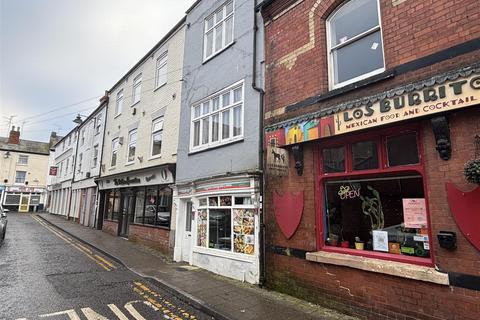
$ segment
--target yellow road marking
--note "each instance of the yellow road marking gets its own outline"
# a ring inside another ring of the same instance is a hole
[[[78,243],[73,242],[72,238],[66,237],[61,233],[45,223],[39,217],[35,216],[31,216],[32,218],[44,227],[57,236],[66,242],[70,244],[75,248],[84,254],[98,265],[107,271],[111,271],[112,269],[116,269],[116,266],[114,265],[106,259],[96,254],[94,255],[92,251],[88,248]]]

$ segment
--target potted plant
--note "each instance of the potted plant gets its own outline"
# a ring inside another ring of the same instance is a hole
[[[474,159],[467,162],[464,167],[464,175],[466,180],[471,183],[480,184],[480,159]]]
[[[330,234],[328,238],[326,239],[326,243],[331,246],[337,246],[338,242],[338,236],[335,234]]]
[[[355,249],[360,250],[364,250],[364,244],[362,240],[361,241],[360,237],[355,237]]]

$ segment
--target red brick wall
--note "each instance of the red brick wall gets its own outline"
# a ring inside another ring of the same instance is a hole
[[[173,249],[170,245],[169,237],[170,235],[170,231],[164,229],[139,225],[129,224],[129,239],[147,246],[157,249],[166,254],[173,254]]]
[[[315,47],[298,56],[295,63],[291,69],[278,64],[281,58],[309,42],[309,12],[317,0],[306,0],[283,15],[276,17],[281,10],[277,4],[272,10],[268,7],[264,13],[265,21],[266,98],[266,111],[270,111],[328,91],[326,33],[325,20],[340,1],[336,0],[325,0],[320,2],[314,13]],[[399,65],[425,56],[467,41],[480,37],[480,4],[478,0],[407,0],[397,6],[392,6],[392,0],[380,0],[381,16],[386,68],[387,70]],[[289,4],[293,1],[279,0],[275,2]],[[470,61],[480,60],[478,52]],[[397,79],[388,85],[399,83],[401,79]],[[355,94],[345,96],[345,99],[351,99]]]
[[[117,236],[118,232],[118,222],[108,220],[104,220],[103,223],[102,230],[112,235]]]

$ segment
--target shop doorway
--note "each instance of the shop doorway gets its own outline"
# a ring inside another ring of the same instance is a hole
[[[27,193],[27,195],[22,194],[21,197],[21,199],[19,207],[19,212],[28,212],[29,210],[29,205],[30,197]]]
[[[184,205],[183,206],[183,214],[180,215],[183,217],[183,234],[181,247],[182,257],[182,261],[191,263],[192,247],[192,224],[193,226],[192,201],[182,201]]]
[[[88,222],[88,226],[93,228],[95,225],[95,211],[96,207],[95,203],[96,199],[96,194],[95,189],[91,189],[92,191],[90,199],[89,216]]]
[[[134,215],[134,210],[135,196],[132,194],[124,194],[126,195],[122,195],[122,204],[120,224],[119,236],[123,237],[128,238],[129,225],[132,221],[133,223]]]

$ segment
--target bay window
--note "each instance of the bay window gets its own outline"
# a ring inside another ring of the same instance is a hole
[[[191,151],[201,150],[239,140],[243,139],[243,127],[244,123],[243,114],[244,110],[243,93],[243,82],[224,90],[196,104],[192,107],[191,142]]]
[[[320,175],[322,207],[320,221],[322,231],[318,243],[324,250],[377,257],[426,265],[430,264],[430,233],[427,208],[418,132],[414,128],[403,130],[389,130],[379,134],[362,134],[349,138],[326,140],[320,148]]]
[[[197,214],[197,237],[196,246],[201,247],[249,255],[253,255],[255,250],[255,211],[251,197],[242,195],[222,195],[218,196],[211,196],[199,199],[199,208]]]
[[[379,4],[379,0],[350,0],[338,8],[327,20],[327,33],[328,41],[330,84],[331,89],[341,87],[379,73],[384,71],[384,61]]]

